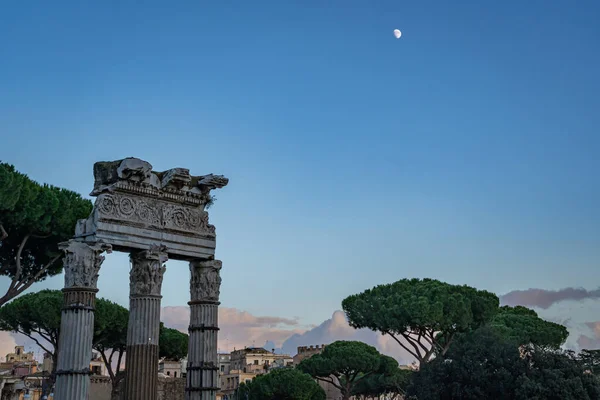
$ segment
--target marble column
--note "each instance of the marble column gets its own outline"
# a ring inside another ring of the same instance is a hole
[[[125,378],[125,400],[156,400],[158,375],[160,311],[161,301],[161,289],[167,254],[165,248],[156,246],[146,251],[131,253],[130,257],[132,265],[130,273],[130,304],[127,340]]]
[[[191,300],[188,304],[191,308],[186,386],[186,400],[214,400],[220,385],[219,381],[217,357],[218,311],[221,279],[220,277],[221,261],[215,260],[193,261],[190,264],[191,277],[190,284]]]
[[[54,399],[59,400],[77,400],[88,399],[90,368],[90,363],[92,356],[92,344],[94,329],[94,313],[98,274],[104,258],[101,253],[111,251],[111,246],[99,243],[91,244],[71,240],[60,244],[60,248],[65,252],[64,264],[65,278],[65,286],[63,290],[64,302],[62,309]]]

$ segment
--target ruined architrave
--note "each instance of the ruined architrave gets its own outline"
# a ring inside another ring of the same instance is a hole
[[[158,337],[162,281],[167,259],[190,261],[191,311],[188,374],[186,389],[186,399],[215,399],[218,386],[216,368],[219,294],[221,279],[219,273],[221,262],[214,259],[216,239],[215,227],[209,223],[206,206],[212,202],[211,190],[227,185],[228,179],[217,175],[191,176],[188,169],[176,168],[163,172],[154,172],[148,162],[134,158],[109,162],[99,162],[94,165],[94,188],[91,194],[96,200],[91,215],[77,224],[75,237],[63,246],[65,253],[65,306],[61,328],[61,351],[58,357],[59,374],[56,385],[56,400],[85,400],[88,395],[92,332],[96,283],[103,258],[100,253],[111,250],[129,252],[132,266],[130,272],[130,316],[127,343],[125,400],[156,399],[158,364]],[[81,309],[87,317],[75,316]],[[70,348],[77,354],[64,350]]]

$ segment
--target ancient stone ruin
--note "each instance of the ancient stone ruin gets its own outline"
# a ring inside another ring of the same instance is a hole
[[[228,179],[217,175],[191,176],[188,169],[176,168],[163,172],[156,172],[148,162],[133,157],[112,162],[99,162],[94,165],[95,184],[91,195],[97,197],[91,216],[78,222],[74,238],[60,245],[65,254],[64,263],[65,276],[64,305],[62,313],[55,395],[56,400],[83,400],[88,398],[89,384],[89,363],[91,358],[97,281],[105,253],[116,251],[129,252],[131,261],[130,278],[130,308],[127,341],[125,396],[126,400],[156,400],[157,393],[158,345],[162,281],[167,259],[188,261],[190,268],[191,315],[190,319],[186,393],[186,400],[214,400],[219,386],[217,366],[217,340],[221,261],[214,259],[216,239],[215,227],[209,224],[206,208],[212,201],[211,190],[227,186]]]

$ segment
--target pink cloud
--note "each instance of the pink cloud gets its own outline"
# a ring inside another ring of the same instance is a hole
[[[580,349],[589,349],[591,350],[596,349],[600,349],[600,320],[595,322],[588,322],[584,325],[589,329],[586,333],[579,336],[577,343]]]
[[[351,327],[342,311],[335,311],[331,318],[316,326],[308,326],[306,330],[300,325],[297,318],[292,319],[272,316],[256,316],[250,313],[233,308],[220,307],[219,312],[219,325],[220,329],[218,346],[221,351],[230,351],[248,346],[263,346],[267,343],[287,354],[296,355],[298,346],[329,344],[337,340],[355,340],[364,342],[375,347],[381,352],[396,358],[400,363],[409,364],[415,360],[391,338],[367,329],[355,329]],[[160,316],[166,326],[186,332],[189,324],[189,308],[182,306],[164,307]]]
[[[578,345],[580,349],[590,349],[588,350],[600,349],[600,339],[598,338],[593,338],[586,335],[581,335],[577,340],[577,345]]]
[[[248,346],[262,346],[268,341],[273,343],[275,347],[280,347],[284,341],[292,335],[304,332],[297,319],[293,319],[270,316],[256,316],[250,313],[233,308],[219,307],[219,325],[220,329],[218,346],[221,351],[230,351]],[[189,307],[181,306],[163,307],[161,315],[161,319],[166,326],[180,330],[187,333],[189,322]]]

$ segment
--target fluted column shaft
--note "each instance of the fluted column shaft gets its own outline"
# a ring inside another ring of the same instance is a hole
[[[186,390],[186,400],[215,400],[219,384],[217,353],[218,311],[221,279],[220,277],[221,261],[215,260],[208,261],[194,261],[190,263],[191,278],[190,283],[191,300],[189,303],[191,310],[189,332],[189,339]]]
[[[130,305],[128,327],[125,377],[125,400],[156,400],[157,394],[158,371],[160,314],[162,281],[165,270],[164,264],[167,260],[166,248],[162,247],[154,247],[149,250],[130,254],[132,265],[130,276]]]
[[[104,258],[101,253],[105,251],[110,252],[110,246],[101,244],[88,244],[73,240],[60,244],[61,249],[65,252],[64,265],[65,275],[64,300],[61,318],[61,324],[58,351],[55,393],[54,398],[58,400],[88,400],[90,365],[92,357],[92,344],[94,329],[94,321],[95,299],[97,291],[97,282],[99,270]]]

